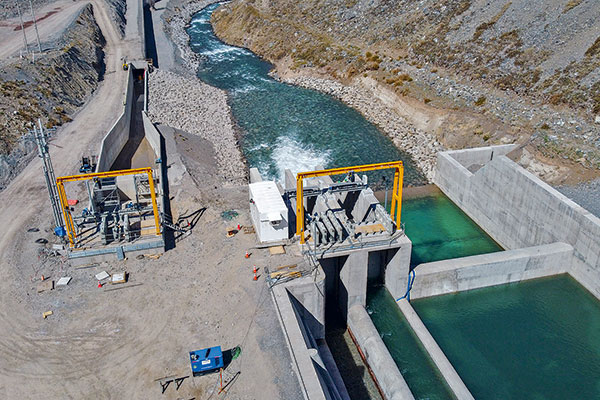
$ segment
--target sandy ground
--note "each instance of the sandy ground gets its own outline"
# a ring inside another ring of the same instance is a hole
[[[38,31],[41,42],[46,42],[59,37],[62,33],[70,24],[74,18],[84,5],[90,2],[88,1],[62,0],[47,5],[35,11],[38,22]],[[9,58],[19,57],[20,51],[24,53],[24,45],[23,34],[20,28],[20,19],[18,17],[7,20],[0,21],[0,61]],[[25,31],[29,48],[37,52],[38,50],[36,35],[31,16],[28,6],[24,12],[23,21],[26,26]]]
[[[1,193],[0,225],[4,227],[0,240],[0,369],[0,398],[13,399],[66,398],[77,399],[200,399],[217,398],[244,399],[300,399],[299,384],[291,366],[291,359],[263,276],[256,282],[252,280],[252,266],[257,265],[261,276],[265,268],[301,261],[298,255],[270,256],[267,250],[253,249],[254,235],[239,234],[230,239],[225,236],[226,228],[249,223],[246,187],[219,187],[213,175],[217,170],[213,150],[206,140],[180,132],[169,143],[170,196],[174,217],[192,214],[188,219],[194,226],[192,234],[179,239],[173,248],[158,259],[130,259],[77,268],[62,257],[48,256],[45,251],[48,247],[34,243],[37,238],[52,239],[51,213],[40,162],[37,158]],[[50,149],[57,176],[76,173],[80,155],[97,149],[100,141],[120,113],[127,74],[121,70],[121,58],[135,52],[130,41],[120,39],[101,0],[92,0],[96,17],[106,39],[107,75],[94,95],[69,124],[62,127]],[[191,375],[187,352],[219,344],[226,350],[241,345],[242,355],[228,366],[224,374],[227,391],[219,395],[214,392],[218,375],[185,379],[178,391],[172,383],[162,395],[159,378]],[[126,285],[98,287],[94,275],[103,270],[108,272],[127,271],[130,279]],[[69,275],[73,279],[68,286],[37,294],[41,275],[53,280]],[[240,215],[232,221],[222,220],[221,211],[237,209]],[[54,313],[46,319],[41,316],[46,310]],[[247,250],[253,254],[247,259],[243,256]]]

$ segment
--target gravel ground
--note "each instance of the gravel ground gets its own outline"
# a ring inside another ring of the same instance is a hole
[[[560,192],[574,201],[578,204],[586,209],[596,216],[600,218],[600,178],[592,181],[573,186],[562,186],[554,187]]]
[[[211,142],[215,149],[216,157],[220,172],[226,183],[235,184],[241,184],[246,182],[246,168],[236,139],[226,95],[223,91],[208,85],[197,79],[187,79],[177,74],[157,69],[149,76],[149,114],[154,123],[161,123],[197,135]]]

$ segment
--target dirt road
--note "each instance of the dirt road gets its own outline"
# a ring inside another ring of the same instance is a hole
[[[84,1],[62,0],[47,5],[35,11],[39,36],[42,43],[58,38],[74,19],[77,14],[89,1]],[[9,58],[19,57],[20,51],[25,54],[24,47],[23,33],[21,30],[20,21],[18,17],[0,22],[0,61]],[[36,35],[29,8],[22,9],[23,19],[29,49],[38,51]]]

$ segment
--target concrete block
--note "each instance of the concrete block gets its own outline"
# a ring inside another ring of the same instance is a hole
[[[525,280],[567,272],[570,268],[573,254],[573,246],[561,242],[553,244],[453,259],[421,264],[415,268],[416,276],[411,293],[411,299],[426,297]]]
[[[250,180],[250,183],[262,182],[262,178],[257,168],[250,168],[249,176]]]

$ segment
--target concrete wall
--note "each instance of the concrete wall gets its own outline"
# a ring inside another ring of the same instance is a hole
[[[131,67],[128,71],[128,81],[125,95],[123,103],[124,105],[123,111],[118,119],[108,132],[103,138],[98,156],[96,172],[101,172],[108,171],[122,150],[129,138],[133,100],[133,76]]]
[[[412,247],[412,243],[408,237],[405,235],[398,239],[401,245],[395,250],[389,250],[388,253],[391,258],[387,265],[385,267],[385,285],[394,298],[397,298],[403,296],[407,290],[408,276],[410,268],[410,262]]]
[[[437,343],[407,300],[403,299],[396,303],[419,340],[426,350],[434,363],[444,378],[446,382],[458,400],[474,400],[474,398],[462,380]]]
[[[341,395],[332,376],[329,372],[319,350],[324,344],[322,340],[320,345],[312,332],[306,319],[310,317],[300,302],[288,289],[289,284],[281,284],[273,287],[271,292],[278,312],[277,314],[287,341],[292,360],[292,365],[298,376],[304,398],[310,400],[344,400],[348,398]],[[312,277],[298,279],[292,282],[305,280],[312,283]],[[318,291],[313,283],[313,290]],[[345,387],[342,393],[346,394]]]
[[[600,299],[600,220],[596,217],[503,155],[495,156],[475,173],[469,172],[465,166],[473,160],[485,159],[487,154],[495,150],[502,152],[507,150],[506,145],[487,148],[452,151],[438,154],[436,175],[434,180],[441,190],[490,235],[505,248],[515,249],[559,242],[569,243],[574,249],[574,258],[569,273]]]
[[[303,307],[297,307],[299,315],[303,318],[315,339],[325,339],[325,274],[321,271],[317,269],[314,273],[320,274],[316,278],[310,277],[300,279],[296,279],[286,284],[287,289]]]
[[[365,360],[376,379],[378,385],[387,400],[408,400],[415,399],[400,372],[396,364],[392,358],[366,310],[362,305],[357,304],[350,308],[348,312],[348,325],[351,332],[360,349]]]
[[[161,136],[160,134],[153,124],[145,111],[142,111],[142,116],[145,138],[147,139],[153,150],[157,159],[161,157]]]
[[[573,256],[573,247],[565,243],[552,244],[480,255],[421,264],[415,269],[416,275],[411,292],[411,299],[426,297],[507,283],[567,272]]]

